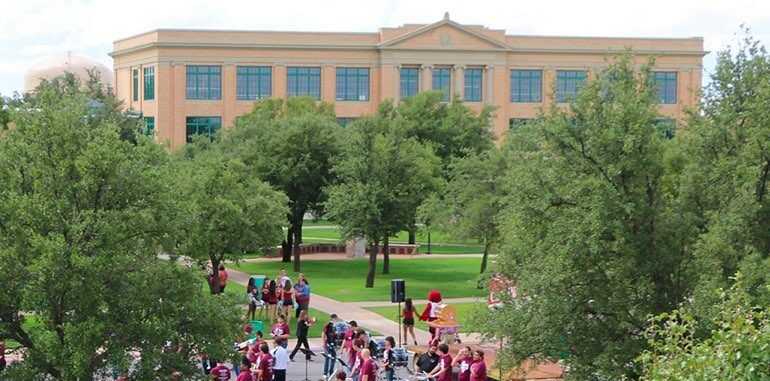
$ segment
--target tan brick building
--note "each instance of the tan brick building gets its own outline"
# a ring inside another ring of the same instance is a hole
[[[447,18],[429,25],[408,24],[397,28],[382,28],[376,33],[285,32],[160,29],[116,41],[111,55],[115,62],[115,91],[128,107],[142,111],[159,141],[168,141],[173,146],[181,146],[192,133],[207,133],[233,124],[236,117],[250,110],[255,98],[307,95],[333,103],[341,122],[375,111],[378,103],[387,99],[397,100],[427,89],[435,89],[461,96],[469,107],[480,109],[485,102],[499,106],[493,128],[498,136],[520,120],[536,117],[537,108],[550,102],[551,88],[555,85],[557,99],[567,102],[594,69],[606,64],[605,57],[628,46],[635,50],[641,63],[650,55],[658,56],[655,70],[662,102],[661,113],[668,121],[679,120],[685,107],[696,104],[701,84],[702,58],[705,53],[702,38],[621,38],[518,36],[476,25],[461,25]]]

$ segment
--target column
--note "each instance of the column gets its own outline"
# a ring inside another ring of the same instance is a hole
[[[221,123],[221,127],[224,128],[230,127],[235,121],[236,88],[237,84],[237,70],[234,62],[223,62],[222,79],[222,94],[221,94],[223,109]]]
[[[485,65],[486,87],[486,92],[484,102],[490,104],[494,104],[493,99],[494,101],[494,89],[493,85],[494,81],[494,67],[490,65]]]
[[[467,67],[464,65],[453,65],[452,67],[454,71],[454,75],[455,89],[454,94],[452,94],[452,99],[456,93],[460,98],[464,99],[464,71]]]
[[[422,72],[421,74],[423,78],[422,85],[422,89],[420,89],[420,91],[424,91],[431,90],[432,88],[432,70],[433,66],[431,65],[421,65]]]
[[[400,101],[400,71],[402,67],[401,63],[396,65],[394,67],[393,84],[394,93],[393,98],[395,107]]]
[[[271,93],[273,98],[281,98],[286,99],[287,91],[286,86],[287,82],[286,71],[286,65],[282,63],[276,63],[272,69],[272,76]]]

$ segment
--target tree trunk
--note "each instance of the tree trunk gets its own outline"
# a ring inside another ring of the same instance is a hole
[[[294,272],[300,272],[301,247],[302,239],[302,229],[303,221],[300,217],[298,224],[297,222],[294,226],[294,243],[293,247],[294,261],[293,259],[294,265]]]
[[[413,245],[415,244],[416,240],[416,224],[413,222],[408,230],[408,244]]]
[[[370,251],[369,266],[368,272],[366,280],[366,288],[374,288],[374,282],[376,270],[376,264],[377,252],[380,244],[376,241],[372,243]]]
[[[486,270],[488,258],[489,249],[491,245],[490,243],[486,243],[484,247],[484,251],[481,264],[480,273],[482,273]]]
[[[212,295],[218,294],[220,292],[219,285],[219,279],[218,268],[221,261],[215,258],[211,258],[213,278],[214,279],[209,282],[209,286],[211,294]]]
[[[383,274],[389,274],[389,238],[386,233],[386,235],[383,241],[383,252],[384,256],[383,269]]]
[[[291,262],[291,257],[293,245],[293,241],[294,237],[293,226],[292,228],[291,224],[287,231],[286,239],[282,243],[282,262]]]

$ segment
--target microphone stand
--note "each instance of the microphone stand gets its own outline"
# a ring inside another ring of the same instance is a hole
[[[302,352],[305,356],[306,361],[305,362],[305,377],[302,381],[310,381],[308,378],[308,365],[310,357],[311,352],[304,348],[299,348],[300,352]]]
[[[402,336],[401,338],[402,330],[402,318],[401,313],[402,311],[400,305],[401,301],[399,299],[398,306],[398,311],[397,315],[399,319],[398,321],[399,323],[398,338],[399,336],[399,347],[403,347]]]

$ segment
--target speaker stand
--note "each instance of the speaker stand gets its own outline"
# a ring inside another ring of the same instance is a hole
[[[399,319],[398,321],[399,323],[398,335],[399,339],[399,347],[401,348],[403,347],[402,336],[402,315],[401,317],[402,310],[400,306],[400,300],[398,303],[398,311],[397,315]]]

